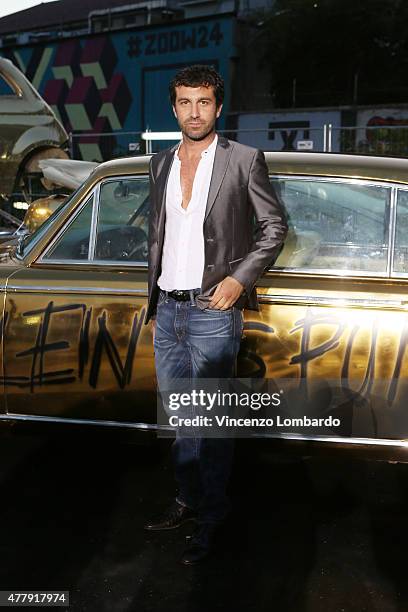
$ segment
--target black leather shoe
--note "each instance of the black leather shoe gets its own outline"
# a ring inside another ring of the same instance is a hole
[[[144,527],[145,530],[155,531],[175,529],[179,527],[183,524],[189,521],[195,520],[196,514],[193,510],[174,501],[174,502],[166,512],[155,521],[147,523]]]
[[[215,524],[203,523],[197,526],[196,530],[190,538],[188,538],[189,545],[182,554],[181,561],[184,565],[195,565],[206,559],[209,556],[213,549],[215,536],[218,526]]]

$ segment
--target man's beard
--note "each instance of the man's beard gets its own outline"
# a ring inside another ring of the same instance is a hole
[[[181,130],[183,134],[183,135],[187,136],[190,140],[196,141],[198,142],[205,139],[209,134],[213,132],[215,127],[215,123],[210,126],[208,126],[204,133],[198,134],[190,134],[187,130],[182,127]]]

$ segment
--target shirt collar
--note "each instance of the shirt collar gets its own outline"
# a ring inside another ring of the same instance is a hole
[[[204,150],[203,150],[201,154],[201,158],[202,158],[206,157],[209,153],[213,152],[217,145],[218,140],[218,136],[216,133],[215,136],[213,140],[209,146]],[[177,148],[175,152],[175,158],[179,161],[180,161],[179,154],[178,156],[180,145],[181,147],[182,141],[180,141]]]

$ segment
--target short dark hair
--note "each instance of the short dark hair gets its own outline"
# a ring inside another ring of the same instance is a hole
[[[176,87],[179,86],[195,87],[206,86],[213,86],[215,95],[217,108],[223,103],[224,95],[224,81],[220,75],[213,66],[195,64],[191,66],[186,67],[179,70],[170,82],[169,86],[170,100],[172,105],[175,106],[176,96]]]

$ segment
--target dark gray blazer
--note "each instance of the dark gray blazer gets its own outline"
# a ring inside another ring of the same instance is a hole
[[[258,310],[258,302],[254,285],[265,269],[274,263],[287,232],[285,214],[270,183],[264,155],[260,150],[234,142],[219,135],[217,144],[204,221],[205,264],[200,295],[196,298],[198,307],[205,308],[218,283],[228,275],[234,277],[244,286],[245,290],[236,303],[237,307]],[[155,315],[159,289],[156,281],[160,275],[165,226],[165,206],[167,181],[177,145],[153,155],[150,164],[150,197],[148,274],[149,302],[145,322]]]

